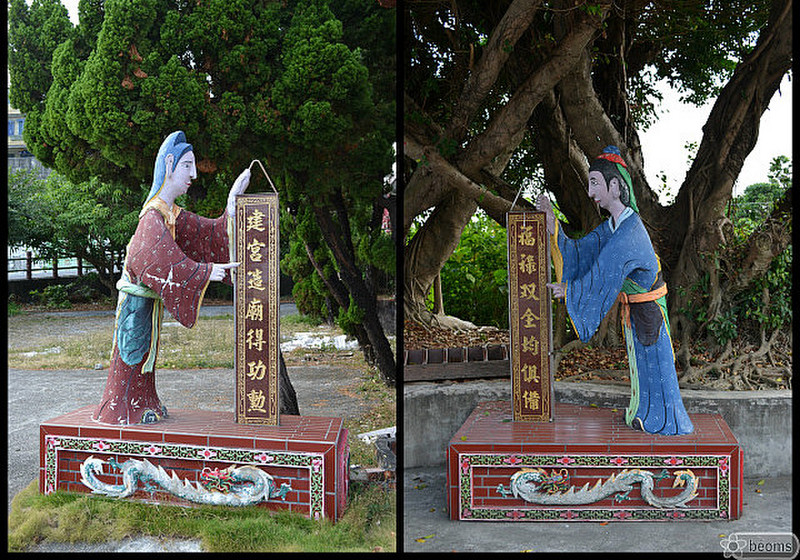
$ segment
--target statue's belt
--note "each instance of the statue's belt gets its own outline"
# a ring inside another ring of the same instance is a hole
[[[630,304],[647,302],[657,300],[667,294],[667,286],[665,282],[658,288],[649,292],[628,294],[624,292],[620,292],[618,299],[621,305],[621,317],[624,324],[629,328],[631,327],[630,314]]]
[[[130,294],[153,299],[161,299],[160,295],[149,287],[142,285],[132,283],[128,281],[123,277],[118,281],[116,286],[119,291]]]

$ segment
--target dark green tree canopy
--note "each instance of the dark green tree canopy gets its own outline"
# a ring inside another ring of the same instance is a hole
[[[37,0],[29,9],[23,0],[10,0],[10,46],[11,102],[27,115],[26,140],[40,161],[77,181],[93,175],[137,187],[151,180],[153,159],[165,134],[181,128],[195,146],[200,174],[196,198],[202,198],[212,186],[210,172],[237,173],[255,157],[268,160],[271,168],[303,173],[303,192],[320,195],[333,187],[329,177],[343,166],[357,164],[370,179],[381,181],[393,158],[386,120],[386,99],[375,101],[362,49],[345,45],[343,26],[326,2],[251,2],[243,0],[213,0],[199,4],[161,0],[117,1],[80,0],[80,25],[72,28],[65,10],[57,0]]]
[[[221,214],[232,180],[256,158],[264,162],[281,195],[281,204],[292,218],[282,222],[283,233],[296,243],[323,244],[309,253],[322,250],[328,263],[317,272],[347,279],[335,301],[340,309],[360,308],[365,325],[352,325],[363,347],[376,354],[384,377],[394,378],[394,358],[375,314],[376,294],[370,280],[374,267],[394,271],[394,259],[386,259],[385,247],[391,244],[372,218],[381,202],[393,161],[394,121],[394,10],[354,0],[203,0],[79,0],[80,25],[73,27],[58,0],[9,0],[9,63],[12,103],[27,115],[24,137],[30,150],[43,163],[77,184],[93,177],[143,197],[151,184],[155,155],[165,135],[182,129],[194,147],[199,175],[185,203],[193,210],[215,216]],[[248,193],[269,189],[268,183],[255,171]]]

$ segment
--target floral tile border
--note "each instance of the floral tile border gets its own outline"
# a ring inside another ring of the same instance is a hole
[[[63,451],[76,451],[109,454],[120,454],[151,459],[161,458],[224,462],[257,466],[290,467],[309,468],[310,517],[316,519],[325,517],[324,498],[324,483],[325,461],[324,454],[312,452],[292,452],[229,448],[186,444],[141,442],[100,438],[91,438],[55,435],[45,435],[46,446],[44,462],[45,478],[44,494],[53,493],[58,485],[58,452]]]
[[[691,455],[673,454],[651,455],[574,455],[562,454],[558,455],[511,453],[458,453],[459,486],[459,520],[515,521],[609,521],[700,520],[724,520],[729,519],[733,498],[730,478],[731,456],[724,454]],[[549,468],[566,467],[631,468],[700,467],[717,469],[717,508],[675,509],[661,509],[644,507],[628,508],[598,508],[590,506],[562,506],[550,508],[539,505],[528,507],[473,507],[472,468],[491,466],[513,468]]]

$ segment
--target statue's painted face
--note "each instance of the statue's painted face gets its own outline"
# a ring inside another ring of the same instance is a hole
[[[175,197],[185,194],[188,190],[192,180],[197,176],[195,161],[195,157],[193,151],[188,151],[180,159],[171,174],[169,172],[169,161],[168,164],[168,176],[167,181],[175,192]]]
[[[612,179],[609,185],[600,171],[592,171],[589,173],[588,190],[588,196],[592,199],[602,208],[608,210],[610,209],[610,203],[620,199],[619,183],[616,179]]]

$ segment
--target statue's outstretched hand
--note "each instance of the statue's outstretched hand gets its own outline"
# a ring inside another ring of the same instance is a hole
[[[553,297],[558,298],[564,298],[566,284],[562,282],[563,283],[547,283],[546,286],[552,290]]]
[[[229,192],[227,203],[227,211],[230,216],[233,216],[235,212],[235,202],[236,196],[242,194],[246,189],[249,184],[251,174],[249,168],[247,168],[238,176]]]
[[[239,266],[240,262],[232,262],[228,263],[213,263],[213,267],[212,272],[210,278],[211,281],[222,281],[226,277],[228,269],[231,269]]]
[[[536,208],[540,211],[545,212],[546,216],[546,221],[548,233],[552,236],[555,232],[555,217],[551,202],[545,194],[541,194],[537,199]]]

